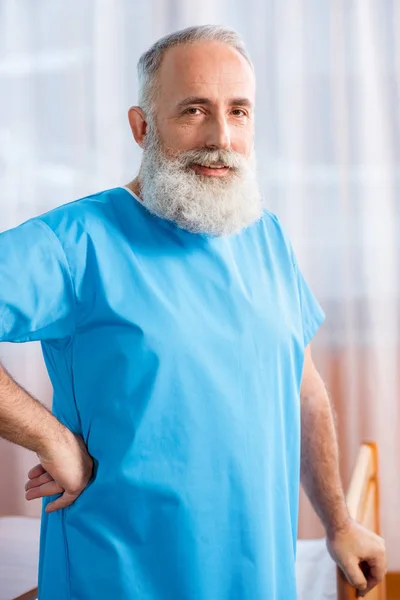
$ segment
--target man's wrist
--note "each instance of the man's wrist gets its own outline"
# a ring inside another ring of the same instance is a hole
[[[352,521],[350,516],[346,507],[341,513],[342,514],[335,515],[325,527],[326,537],[329,539],[333,539],[338,535],[347,533],[351,527]]]
[[[39,439],[37,444],[37,448],[34,449],[39,457],[49,460],[60,452],[60,449],[66,446],[70,446],[73,442],[74,434],[54,417],[52,415],[52,427],[47,428],[44,436]]]

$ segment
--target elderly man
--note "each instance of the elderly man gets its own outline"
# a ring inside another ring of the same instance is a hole
[[[295,554],[300,472],[304,487],[324,525],[331,554],[362,594],[375,585],[385,572],[384,542],[352,521],[348,515],[339,478],[335,432],[327,393],[313,363],[309,344],[324,316],[301,274],[289,241],[276,217],[263,208],[256,177],[253,145],[255,80],[251,62],[238,35],[222,27],[206,26],[177,32],[158,41],[139,61],[140,101],[128,113],[133,136],[144,152],[139,175],[129,185],[107,190],[56,209],[0,235],[0,340],[19,342],[40,340],[54,390],[53,416],[2,369],[0,379],[0,435],[37,453],[41,463],[30,472],[26,498],[44,497],[39,584],[41,600],[295,600]]]

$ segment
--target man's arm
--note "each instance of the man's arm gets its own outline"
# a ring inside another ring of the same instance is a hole
[[[350,519],[345,500],[339,472],[338,448],[333,416],[328,395],[324,384],[312,361],[309,345],[305,352],[305,358],[301,388],[301,478],[302,484],[328,535],[346,527]]]
[[[364,595],[378,583],[385,574],[386,566],[384,543],[381,538],[350,519],[345,500],[339,473],[338,448],[332,411],[328,395],[324,384],[313,363],[309,345],[305,352],[305,358],[301,388],[301,479],[303,487],[322,523],[326,531],[328,549],[334,559],[342,569],[350,582]],[[361,562],[365,568],[361,570]]]
[[[28,500],[45,496],[60,494],[62,495],[47,506],[45,511],[50,512],[71,504],[80,494],[86,486],[92,475],[93,464],[81,438],[77,437],[56,419],[45,407],[32,397],[10,377],[4,368],[0,364],[0,436],[10,441],[38,453],[40,464],[28,474],[31,480],[26,487]]]

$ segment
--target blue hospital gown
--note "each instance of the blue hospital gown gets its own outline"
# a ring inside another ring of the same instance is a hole
[[[39,600],[295,600],[295,555],[298,509],[300,447],[300,387],[305,348],[325,317],[299,271],[291,246],[276,217],[266,210],[259,221],[236,235],[217,237],[191,233],[152,214],[122,186],[60,207],[0,235],[0,340],[18,342],[40,340],[54,390],[53,410],[59,421],[83,437],[95,462],[94,479],[73,505],[50,515],[43,513],[39,575]]]

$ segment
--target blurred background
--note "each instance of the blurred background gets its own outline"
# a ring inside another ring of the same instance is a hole
[[[0,230],[7,229],[51,208],[99,190],[127,183],[137,174],[141,154],[131,138],[126,110],[137,101],[136,63],[141,53],[164,34],[194,24],[219,23],[233,27],[243,36],[255,64],[258,85],[256,135],[259,175],[267,207],[278,215],[292,239],[303,272],[328,316],[314,343],[314,357],[330,391],[336,413],[343,482],[346,487],[361,440],[376,440],[380,446],[382,526],[389,550],[389,570],[400,571],[400,183],[400,0],[204,0],[200,3],[181,0],[0,0]],[[40,502],[26,503],[23,488],[29,468],[37,463],[35,455],[0,440],[0,515],[40,515]],[[31,393],[51,405],[51,388],[45,372],[39,346],[0,344],[0,360]],[[304,539],[323,535],[312,509],[302,495],[299,534]]]

